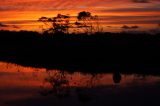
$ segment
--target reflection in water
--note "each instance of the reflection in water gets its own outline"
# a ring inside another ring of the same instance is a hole
[[[117,72],[113,74],[113,79],[114,83],[117,83],[115,84],[120,83],[121,79],[121,74]]]
[[[51,71],[47,71],[48,75],[45,79],[44,84],[42,89],[43,89],[40,93],[42,94],[40,95],[46,96],[52,94],[59,98],[65,98],[72,95],[73,94],[73,92],[70,91],[74,89],[74,92],[75,90],[74,94],[76,94],[78,98],[81,102],[86,102],[90,101],[93,95],[88,92],[91,88],[98,86],[99,83],[97,83],[100,79],[102,75],[90,74],[90,75],[79,73],[74,73],[70,74],[64,71],[49,70]]]
[[[120,95],[124,99],[128,99],[127,94],[135,95],[134,98],[138,100],[137,95],[142,94],[141,90],[144,89],[143,94],[146,99],[147,95],[152,96],[160,94],[159,87],[160,81],[160,77],[156,76],[152,76],[134,75],[127,75],[118,73],[94,74],[87,74],[78,72],[70,73],[65,71],[55,70],[50,70],[28,67],[24,67],[17,65],[8,63],[0,62],[0,79],[1,77],[0,84],[0,106],[13,106],[13,101],[16,106],[18,105],[25,106],[26,101],[30,100],[30,103],[34,102],[38,99],[40,103],[46,100],[49,106],[52,102],[55,106],[58,97],[61,101],[61,99],[65,99],[82,103],[95,102],[94,100],[100,101],[98,103],[114,104],[113,100],[118,100],[117,96],[113,96],[118,92],[119,97]],[[69,104],[69,102],[63,102],[61,103],[65,105]],[[107,98],[110,100],[106,103],[105,98]],[[116,83],[119,86],[115,86]],[[35,104],[38,105],[40,104]]]
[[[60,97],[64,97],[69,96],[69,91],[68,86],[69,88],[69,82],[66,76],[66,73],[63,71],[55,71],[52,73],[51,71],[47,71],[48,75],[48,76],[49,77],[45,78],[43,87],[42,89],[44,90],[40,93],[44,96],[48,96],[46,95],[54,93],[56,96],[62,98]],[[50,89],[48,88],[44,88],[47,87],[46,84],[47,86],[49,82],[50,88]]]

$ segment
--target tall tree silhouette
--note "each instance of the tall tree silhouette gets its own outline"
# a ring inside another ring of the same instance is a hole
[[[78,22],[75,23],[80,27],[83,28],[86,33],[101,32],[103,31],[103,29],[100,25],[99,20],[99,16],[98,15],[92,16],[93,15],[89,12],[83,11],[79,13],[78,12],[77,20],[78,18]]]
[[[93,31],[93,25],[92,20],[93,18],[90,12],[83,11],[79,13],[78,14],[77,18],[79,22],[79,27],[84,28],[86,29],[84,29],[86,33],[92,33]]]

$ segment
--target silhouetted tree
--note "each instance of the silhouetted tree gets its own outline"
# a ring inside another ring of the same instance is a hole
[[[59,14],[55,17],[50,18],[46,17],[42,17],[38,19],[40,20],[37,21],[43,22],[47,28],[45,30],[44,28],[45,32],[52,33],[69,33],[70,20],[70,16],[69,15],[65,15]]]
[[[42,27],[44,32],[51,33],[69,33],[69,28],[76,28],[78,31],[78,29],[82,29],[85,33],[102,32],[102,28],[100,28],[99,19],[100,18],[96,15],[97,16],[92,16],[90,12],[83,11],[79,13],[78,12],[77,21],[74,23],[70,23],[70,16],[68,15],[57,14],[57,16],[55,17],[50,18],[46,17],[42,17],[37,21],[43,22],[46,28]]]
[[[103,29],[101,26],[100,28],[99,17],[98,15],[92,16],[93,15],[89,12],[83,11],[79,13],[78,14],[77,19],[79,20],[75,22],[77,23],[74,23],[79,27],[83,29],[85,29],[83,30],[87,33],[100,32],[104,31],[103,30]]]
[[[87,33],[92,33],[93,31],[93,17],[90,12],[83,11],[79,13],[78,12],[77,20],[78,18],[78,22],[74,23],[79,26],[77,27],[84,28],[84,31]]]
[[[96,15],[93,17],[94,23],[94,32],[101,32],[99,33],[103,32],[103,27],[101,27],[99,22],[100,20],[98,15]]]

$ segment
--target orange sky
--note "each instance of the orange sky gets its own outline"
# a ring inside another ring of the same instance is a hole
[[[65,14],[69,13],[72,17],[73,16],[77,15],[78,12],[83,11],[83,10],[92,12],[92,14],[96,14],[100,16],[101,16],[101,20],[103,20],[103,26],[105,29],[108,25],[113,27],[108,30],[119,30],[122,25],[127,24],[128,26],[137,25],[141,26],[141,29],[149,28],[152,29],[152,28],[158,26],[156,25],[160,23],[160,0],[87,0],[35,0],[3,0],[3,2],[0,2],[0,29],[6,29],[19,30],[23,29],[26,30],[39,30],[40,23],[37,23],[37,19],[42,16],[46,16],[50,17],[54,16],[59,13]]]

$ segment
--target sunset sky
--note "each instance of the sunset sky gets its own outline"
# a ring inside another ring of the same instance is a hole
[[[78,12],[83,11],[88,11],[92,13],[94,15],[99,15],[101,20],[103,24],[102,25],[106,31],[116,31],[121,30],[123,25],[126,25],[130,27],[135,26],[139,26],[140,30],[152,29],[156,28],[160,22],[160,0],[3,0],[3,3],[1,0],[0,5],[0,29],[17,30],[40,30],[40,27],[41,23],[38,23],[36,20],[42,16],[52,17],[59,13],[65,14],[69,14],[72,16],[76,16]]]

